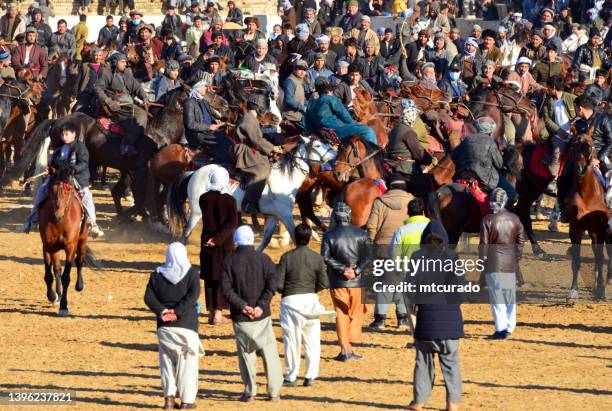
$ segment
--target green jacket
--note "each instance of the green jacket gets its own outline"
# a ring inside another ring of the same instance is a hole
[[[543,108],[542,113],[542,117],[545,123],[547,129],[551,135],[555,134],[559,130],[559,126],[555,123],[554,108],[554,97],[549,96]],[[562,98],[570,119],[571,121],[576,117],[576,113],[574,103],[576,96],[570,93],[563,92]]]
[[[294,249],[282,255],[276,269],[277,277],[278,291],[285,297],[290,295],[315,293],[324,289],[329,288],[329,283],[326,265],[321,255],[311,250],[306,246],[299,246]]]
[[[532,71],[532,74],[537,83],[541,85],[546,86],[549,78],[556,75],[561,77],[563,69],[562,63],[558,61],[553,62],[547,61],[541,61],[537,63]]]

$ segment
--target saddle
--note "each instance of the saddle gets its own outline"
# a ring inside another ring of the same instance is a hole
[[[474,173],[467,171],[459,174],[459,175],[455,182],[466,187],[478,204],[481,215],[485,216],[492,213],[491,209],[488,202],[490,193],[486,192],[483,187],[480,186],[479,182]]]
[[[535,147],[529,165],[529,171],[538,176],[551,181],[555,176],[551,175],[548,165],[552,152],[551,147],[547,144],[540,144]],[[565,167],[567,160],[567,150],[561,158],[561,164],[559,170],[559,175],[561,175]]]
[[[97,122],[98,126],[105,132],[121,136],[125,136],[126,132],[119,124],[114,122],[108,117],[98,117]]]

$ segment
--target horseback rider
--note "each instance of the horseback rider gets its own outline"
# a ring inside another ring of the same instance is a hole
[[[577,96],[564,91],[565,86],[564,81],[560,76],[554,76],[548,79],[549,96],[543,108],[542,117],[546,126],[547,133],[553,138],[549,138],[552,149],[552,153],[549,170],[554,179],[548,185],[547,189],[550,193],[557,194],[557,181],[561,163],[561,159],[563,155],[571,137],[570,132],[571,123],[576,118],[576,111],[574,102]]]
[[[322,127],[333,129],[339,139],[342,140],[355,135],[360,136],[362,139],[375,145],[378,144],[376,136],[373,130],[365,124],[361,124],[356,122],[342,103],[339,98],[334,95],[334,88],[327,78],[318,78],[315,84],[315,88],[320,98],[309,101],[307,109],[301,123],[303,128],[312,133],[318,133]]]
[[[400,122],[389,134],[389,142],[386,148],[387,152],[388,162],[393,168],[394,172],[400,173],[409,180],[413,176],[421,173],[421,166],[426,166],[432,164],[437,164],[437,159],[433,157],[425,150],[420,142],[416,133],[412,128],[418,116],[418,109],[414,101],[409,99],[401,99],[401,105]]]
[[[594,159],[594,163],[601,171],[605,175],[606,171],[610,170],[612,159],[612,121],[609,115],[606,111],[598,110],[595,102],[592,98],[582,95],[575,100],[576,112],[579,119],[576,122],[576,128],[586,130],[593,129],[592,139],[595,152],[597,157]]]
[[[258,203],[271,170],[269,157],[275,154],[283,154],[281,146],[275,146],[264,138],[256,115],[266,113],[266,103],[260,94],[251,94],[248,99],[247,110],[237,122],[235,132],[236,141],[232,149],[236,168],[241,174],[241,184],[246,185],[245,194],[241,208],[244,213],[250,214],[259,212]]]
[[[131,70],[127,69],[127,57],[122,53],[118,52],[109,57],[110,67],[105,68],[95,84],[95,92],[99,103],[106,112],[123,127],[126,132],[121,147],[121,154],[130,157],[137,155],[136,145],[140,137],[144,136],[147,119],[146,111],[135,105],[133,100],[134,96],[140,98],[144,103],[148,103],[148,98],[141,85],[133,76]]]
[[[57,169],[68,166],[74,167],[75,173],[75,186],[79,191],[83,208],[89,220],[90,228],[90,233],[93,239],[105,235],[96,223],[96,219],[95,208],[90,190],[89,153],[84,143],[80,142],[77,138],[77,127],[70,123],[66,123],[61,129],[60,133],[63,144],[54,151],[53,156],[50,162],[50,167]],[[38,210],[46,198],[48,197],[51,177],[47,176],[37,192],[31,214],[26,222],[21,228],[22,232],[29,233],[32,227],[38,223]]]
[[[73,112],[83,112],[95,118],[97,106],[95,96],[95,85],[105,66],[102,49],[94,47],[91,51],[94,62],[86,63],[82,63],[79,71],[79,75],[78,79],[75,83],[73,92],[76,97],[76,103],[73,108]]]
[[[477,134],[468,136],[452,151],[451,156],[456,168],[455,179],[459,178],[467,173],[474,174],[481,188],[487,192],[491,192],[494,188],[499,187],[503,189],[508,195],[509,200],[507,204],[509,207],[513,206],[517,193],[509,182],[500,172],[503,166],[503,159],[499,149],[492,135],[496,128],[496,124],[494,120],[489,117],[479,117],[476,122]]]
[[[209,107],[204,99],[204,95],[209,91],[209,87],[206,81],[202,80],[194,85],[187,101],[183,112],[183,116],[185,128],[185,136],[188,142],[189,148],[196,150],[211,149],[217,139],[214,133],[221,125],[215,123],[210,113]]]

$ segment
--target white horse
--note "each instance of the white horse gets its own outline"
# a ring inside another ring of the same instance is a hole
[[[281,159],[273,165],[259,203],[259,210],[266,218],[262,241],[258,248],[260,252],[269,244],[278,220],[282,221],[293,240],[294,236],[293,210],[296,195],[305,178],[309,171],[309,163],[327,163],[336,158],[336,152],[331,148],[320,141],[301,136],[302,143],[290,153],[285,154]],[[174,182],[169,189],[167,203],[169,212],[170,228],[173,235],[177,236],[183,216],[184,197],[177,193],[189,178],[186,196],[189,201],[190,210],[187,223],[184,227],[181,242],[186,243],[190,235],[202,216],[199,201],[200,196],[207,191],[210,172],[220,166],[212,164],[203,167],[192,173],[186,173]],[[241,204],[244,196],[244,191],[235,183],[230,189],[240,211]]]

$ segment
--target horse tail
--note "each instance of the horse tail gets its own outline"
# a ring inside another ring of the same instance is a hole
[[[84,265],[92,269],[102,269],[103,267],[100,263],[92,249],[88,246],[87,245],[84,260]]]
[[[168,188],[166,203],[168,210],[168,224],[173,239],[178,238],[181,232],[182,228],[186,221],[185,204],[188,197],[188,185],[193,172],[186,172],[177,177]]]
[[[427,204],[427,210],[430,218],[434,220],[441,221],[441,215],[439,201],[439,191],[437,190],[432,192],[428,195]]]
[[[56,121],[47,119],[42,122],[34,129],[26,140],[23,149],[23,155],[17,164],[7,171],[0,181],[0,187],[4,187],[24,175],[29,166],[38,158],[42,158],[41,151],[47,149],[49,143],[45,141],[49,135],[50,130]]]

